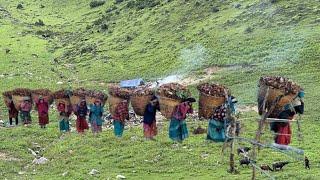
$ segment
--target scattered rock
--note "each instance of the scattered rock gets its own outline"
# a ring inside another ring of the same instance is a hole
[[[93,169],[89,172],[90,173],[88,174],[93,176],[99,173],[99,171],[95,169]]]
[[[37,157],[37,153],[31,149],[29,147],[28,149],[31,153],[33,156]]]
[[[35,164],[41,165],[42,164],[46,164],[48,160],[49,159],[44,158],[46,157],[41,157],[37,159],[37,158],[34,159],[32,163]]]
[[[241,6],[241,4],[240,3],[236,3],[234,6],[234,8],[235,8],[239,9]]]
[[[117,174],[116,179],[126,179],[126,177],[122,175],[118,175]]]
[[[27,172],[23,171],[19,171],[18,174],[21,175],[25,174]]]
[[[63,173],[62,176],[67,176],[68,175],[68,171],[67,171]]]

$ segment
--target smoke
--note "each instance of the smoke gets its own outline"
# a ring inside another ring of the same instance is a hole
[[[159,80],[158,82],[159,84],[160,85],[168,83],[178,82],[191,73],[191,72],[196,70],[202,67],[209,58],[208,52],[207,49],[200,44],[196,44],[192,46],[187,48],[183,48],[180,52],[180,55],[179,59],[180,61],[180,65],[176,67],[176,70],[168,76]]]

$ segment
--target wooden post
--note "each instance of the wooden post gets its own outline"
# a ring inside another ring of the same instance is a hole
[[[266,120],[270,114],[274,109],[276,105],[280,100],[283,96],[283,95],[278,96],[272,103],[270,109],[269,108],[267,112],[265,106],[267,98],[269,94],[269,89],[268,87],[263,103],[263,111],[261,119],[259,122],[259,124],[258,129],[256,133],[255,140],[258,144],[259,143],[261,138],[261,133]],[[253,160],[256,160],[257,156],[257,145],[253,145]],[[252,169],[253,168],[252,176],[252,180],[256,180],[256,169],[253,165]]]

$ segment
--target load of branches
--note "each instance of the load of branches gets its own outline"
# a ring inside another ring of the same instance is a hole
[[[286,78],[279,76],[264,76],[266,77],[261,77],[259,81],[260,84],[264,84],[270,87],[282,90],[286,93],[284,94],[290,94],[290,93],[294,94],[298,93],[301,89],[301,88],[299,85],[287,78]]]
[[[38,89],[30,91],[34,94],[40,95],[43,96],[51,96],[52,94],[52,92],[48,89]]]
[[[166,97],[173,99],[176,99],[181,100],[185,99],[189,97],[191,97],[191,93],[187,88],[187,87],[177,83],[167,83],[169,84],[164,84],[159,87],[158,92],[157,90],[158,95]]]
[[[125,99],[129,99],[132,93],[132,91],[131,90],[126,88],[122,88],[118,85],[112,84],[114,85],[109,85],[108,90],[109,88],[109,94],[113,96],[118,97]]]
[[[14,89],[12,92],[12,95],[21,96],[31,96],[31,90],[26,88],[16,88],[18,89]]]
[[[89,92],[85,89],[83,88],[80,88],[73,90],[72,95],[73,93],[73,96],[85,97],[88,93]]]
[[[13,92],[11,91],[6,91],[2,93],[3,96],[8,98],[12,97]]]
[[[216,84],[203,83],[205,84],[201,84],[197,86],[197,88],[200,92],[210,96],[221,97],[225,97],[225,91],[229,94],[230,92],[228,88],[222,85]]]
[[[73,93],[71,91],[63,89],[57,91],[56,90],[53,94],[54,99],[58,99],[69,98],[69,96]]]
[[[103,101],[107,99],[107,95],[103,92],[96,90],[88,90],[86,95],[89,97],[95,98],[99,99]]]
[[[139,87],[133,90],[132,95],[135,96],[145,96],[154,95],[154,93],[153,89],[149,86],[139,86]]]

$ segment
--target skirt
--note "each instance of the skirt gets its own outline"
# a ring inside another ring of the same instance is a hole
[[[122,122],[115,120],[113,121],[114,127],[114,133],[116,137],[122,137],[124,129],[124,124]]]
[[[207,136],[207,140],[211,140],[217,142],[224,142],[226,138],[225,133],[225,127],[224,122],[212,119],[210,120],[209,121]]]
[[[77,130],[79,133],[83,133],[85,129],[89,129],[88,123],[87,122],[85,118],[86,117],[78,117],[76,121],[76,126]]]
[[[169,131],[169,137],[174,141],[181,141],[187,138],[188,136],[188,132],[187,125],[185,120],[178,120],[174,118],[172,118],[170,122]]]
[[[101,125],[97,125],[96,121],[92,121],[91,126],[91,128],[93,133],[102,132],[102,126]]]
[[[31,124],[31,116],[29,111],[21,111],[20,114],[21,119],[24,124]]]
[[[69,120],[65,119],[61,119],[63,120],[60,120],[59,125],[60,131],[65,132],[69,132],[70,131]]]
[[[157,135],[157,130],[156,121],[154,121],[151,125],[144,123],[143,122],[144,136],[147,138],[151,138]]]
[[[43,115],[45,116],[39,116],[39,125],[44,125],[49,124],[49,116],[47,115]]]

